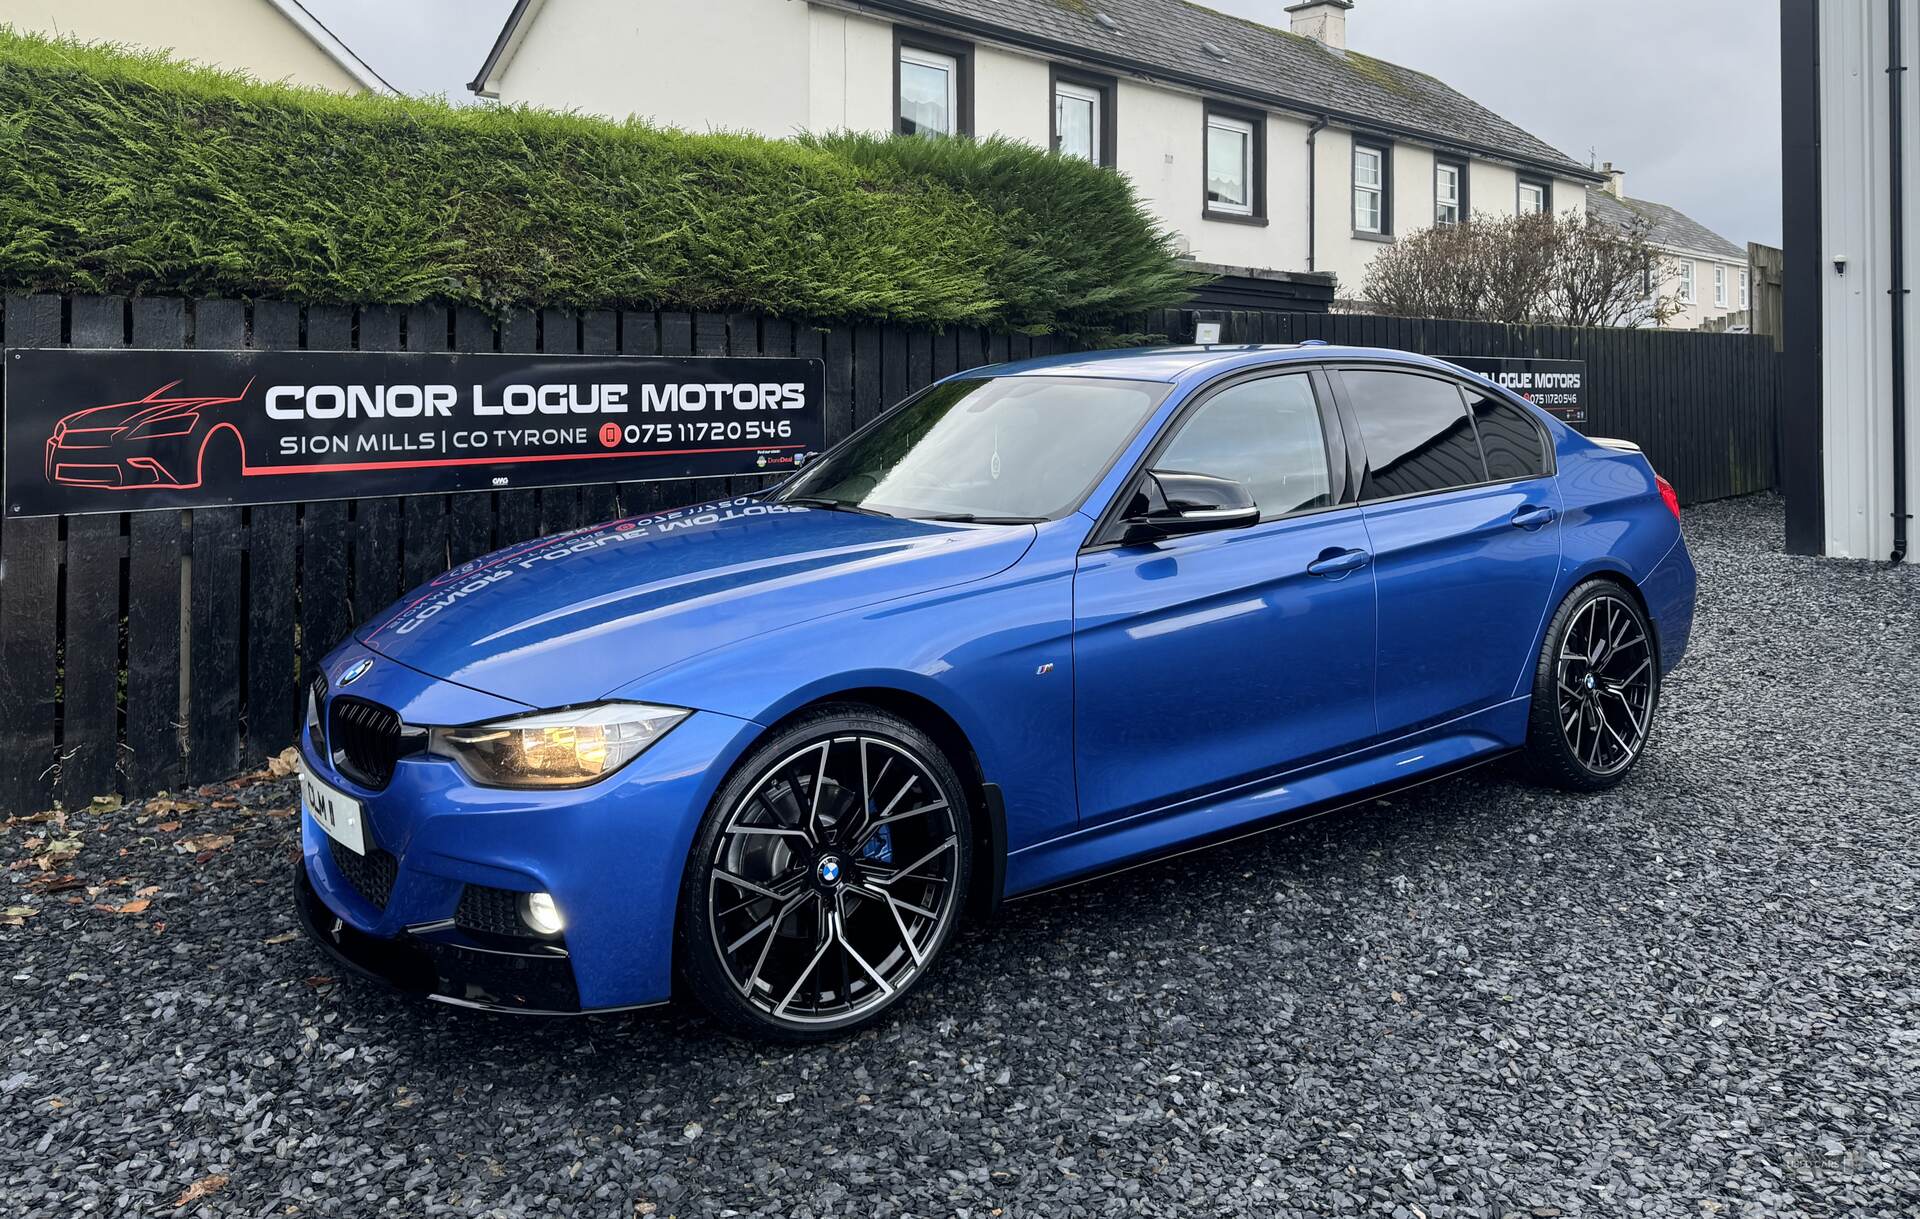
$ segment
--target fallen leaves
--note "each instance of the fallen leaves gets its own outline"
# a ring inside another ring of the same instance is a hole
[[[136,915],[146,912],[152,902],[145,898],[137,898],[118,905],[107,903],[96,903],[93,909],[106,913],[125,915]]]
[[[229,1177],[224,1174],[215,1174],[193,1182],[173,1204],[176,1209],[181,1208],[200,1200],[225,1187],[229,1182]]]
[[[183,838],[174,843],[176,850],[198,856],[202,856],[230,847],[235,841],[233,834],[211,833]]]
[[[37,908],[28,906],[9,906],[0,911],[0,926],[15,927],[23,927],[25,919],[35,916],[40,912]]]
[[[177,821],[160,822],[155,828],[162,832],[172,833],[178,831],[181,827],[181,822]]]
[[[89,811],[97,815],[114,812],[120,809],[123,803],[122,798],[116,794],[95,795],[90,802]]]
[[[270,936],[263,940],[263,944],[274,945],[292,942],[300,938],[300,933],[295,930]]]
[[[34,866],[42,872],[53,871],[78,856],[84,844],[78,834],[67,829],[64,814],[55,814],[48,823],[49,827],[45,832],[25,838],[27,856],[20,863]]]
[[[196,807],[189,802],[168,798],[157,798],[146,802],[143,809],[147,814],[162,816],[191,812]]]
[[[298,748],[291,746],[266,762],[266,772],[275,778],[289,776],[298,768]]]

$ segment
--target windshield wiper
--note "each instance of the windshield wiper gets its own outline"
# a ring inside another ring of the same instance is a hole
[[[1008,525],[1021,524],[1035,524],[1045,519],[1040,517],[979,515],[971,513],[953,513],[924,516],[917,516],[910,519],[924,521],[946,523],[975,523]]]
[[[859,505],[820,496],[801,496],[777,501],[783,503],[822,508],[833,511],[838,511],[897,519],[890,513]]]

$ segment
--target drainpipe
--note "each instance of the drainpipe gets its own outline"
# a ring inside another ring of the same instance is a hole
[[[1308,190],[1308,239],[1307,268],[1310,273],[1316,270],[1317,240],[1317,135],[1329,125],[1329,119],[1322,115],[1310,128],[1306,139],[1309,161]]]
[[[1905,0],[1888,0],[1889,30],[1890,167],[1891,323],[1893,486],[1894,546],[1889,562],[1897,565],[1905,559],[1908,547],[1907,528],[1908,517],[1906,415],[1906,314],[1903,113],[1903,76],[1905,72],[1901,7]]]

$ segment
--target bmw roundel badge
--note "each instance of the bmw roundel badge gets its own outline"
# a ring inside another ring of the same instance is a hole
[[[338,686],[344,686],[352,684],[366,674],[372,668],[374,663],[371,658],[362,657],[351,664],[341,673],[337,680]]]
[[[821,882],[825,884],[834,884],[840,879],[841,866],[837,859],[828,858],[821,861],[818,866],[818,875]]]

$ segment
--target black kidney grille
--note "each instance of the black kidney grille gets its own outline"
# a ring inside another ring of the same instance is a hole
[[[529,933],[518,914],[519,893],[485,886],[469,884],[465,886],[455,916],[456,925],[463,929],[499,936],[526,937]]]
[[[327,698],[329,691],[329,684],[324,672],[316,675],[311,683],[309,696],[312,707],[319,713],[313,729],[314,744],[322,757],[327,754],[326,727]],[[308,712],[308,706],[302,705],[301,714],[304,723]]]
[[[336,697],[330,710],[328,737],[335,764],[342,774],[371,789],[383,789],[391,779],[401,748],[401,722],[397,714],[383,706],[356,698]]]
[[[370,844],[365,855],[357,854],[336,841],[330,841],[331,855],[336,869],[360,895],[377,909],[384,909],[390,897],[397,877],[398,861],[391,853]]]

